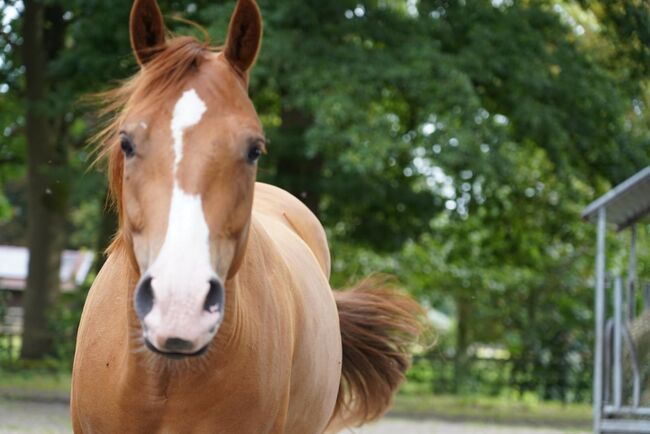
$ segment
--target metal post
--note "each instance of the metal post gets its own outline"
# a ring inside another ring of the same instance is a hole
[[[638,286],[637,275],[637,250],[636,246],[637,238],[637,227],[635,223],[630,229],[630,246],[628,275],[627,310],[627,322],[623,327],[626,334],[630,357],[632,366],[633,382],[633,407],[637,408],[640,404],[641,375],[640,373],[638,356],[634,340],[633,340],[629,329],[630,325],[637,317],[637,310],[636,306],[637,300],[636,290]]]
[[[595,347],[593,409],[593,413],[594,433],[601,434],[601,418],[603,406],[602,396],[603,390],[603,349],[605,306],[605,263],[606,209],[602,207],[598,213],[597,240],[596,273],[595,292]]]
[[[637,231],[636,223],[630,229],[630,248],[628,269],[627,290],[628,288],[627,297],[627,321],[632,322],[636,317],[636,298],[637,276],[637,253],[636,249]]]
[[[616,410],[620,410],[622,403],[623,382],[622,381],[622,291],[623,283],[621,277],[616,277],[614,284],[614,346],[613,393],[613,404]]]

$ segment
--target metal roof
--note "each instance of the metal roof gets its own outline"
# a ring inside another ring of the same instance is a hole
[[[605,207],[606,213],[607,221],[614,224],[618,232],[632,225],[646,216],[650,214],[650,167],[647,167],[619,185],[586,207],[582,214],[582,218],[595,222],[597,219],[599,210]]]

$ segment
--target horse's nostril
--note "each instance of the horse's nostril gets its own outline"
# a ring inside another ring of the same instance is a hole
[[[154,297],[152,285],[152,278],[149,276],[145,276],[138,285],[136,289],[135,300],[135,304],[136,312],[139,317],[142,321],[151,310],[152,310],[154,301]]]
[[[210,280],[210,288],[206,297],[204,304],[204,310],[208,312],[213,313],[223,308],[224,296],[224,289],[222,284],[218,280],[214,278]]]
[[[193,348],[193,344],[189,341],[183,339],[177,338],[168,338],[165,342],[164,346],[165,350],[172,351],[172,352],[177,351],[188,351]]]

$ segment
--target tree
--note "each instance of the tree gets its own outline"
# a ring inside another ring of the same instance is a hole
[[[9,146],[3,145],[7,166],[20,164],[24,156],[27,164],[27,235],[25,240],[30,252],[29,270],[24,300],[25,315],[21,357],[29,359],[41,358],[54,352],[52,328],[50,323],[59,293],[59,274],[61,254],[66,245],[69,226],[69,213],[80,189],[88,186],[72,181],[84,173],[86,163],[78,164],[89,134],[78,99],[83,93],[99,88],[99,77],[108,77],[116,68],[106,67],[106,61],[115,55],[111,51],[85,59],[99,45],[110,48],[111,33],[108,26],[98,26],[92,15],[97,12],[97,5],[72,1],[47,2],[36,0],[22,2],[6,4],[19,14],[4,29],[2,62],[0,64],[3,107],[4,135]],[[20,170],[11,169],[6,171],[19,174]]]
[[[65,25],[60,7],[45,4],[35,0],[26,0],[22,26],[24,38],[22,56],[25,69],[26,126],[28,165],[28,245],[30,253],[29,271],[24,303],[25,314],[21,358],[38,358],[52,352],[53,337],[50,333],[47,321],[47,312],[55,304],[59,291],[59,272],[61,255],[64,245],[65,217],[68,204],[69,186],[61,174],[67,158],[65,145],[61,140],[65,133],[63,114],[50,112],[48,105],[50,94],[50,85],[47,74],[48,61],[57,56],[62,48]]]

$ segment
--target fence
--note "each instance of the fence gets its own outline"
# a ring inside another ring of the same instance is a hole
[[[5,362],[12,362],[18,357],[18,353],[20,349],[20,337],[22,329],[23,313],[21,307],[9,307],[5,305],[0,307],[0,361]]]
[[[642,290],[638,295],[636,282],[632,279],[628,279],[626,285],[622,277],[618,276],[608,281],[613,282],[611,286],[612,302],[609,310],[611,315],[604,325],[602,357],[601,403],[597,432],[602,433],[612,432],[623,433],[650,433],[650,406],[642,394],[650,392],[646,386],[647,374],[645,369],[647,354],[638,352],[639,344],[649,337],[644,330],[650,322],[650,284],[639,285]],[[636,307],[640,298],[641,308]],[[607,306],[603,305],[603,309],[607,312]]]
[[[598,220],[598,245],[596,283],[596,342],[594,384],[594,432],[599,433],[650,433],[650,407],[641,404],[645,375],[642,368],[646,365],[647,354],[640,354],[638,344],[645,340],[644,333],[633,334],[634,329],[643,331],[643,324],[650,322],[650,286],[638,284],[636,257],[636,227],[633,222],[630,226],[630,248],[627,281],[620,276],[607,277],[605,266],[606,209],[600,208]],[[613,298],[608,310],[606,298],[608,287]],[[641,299],[641,310],[636,306]]]

